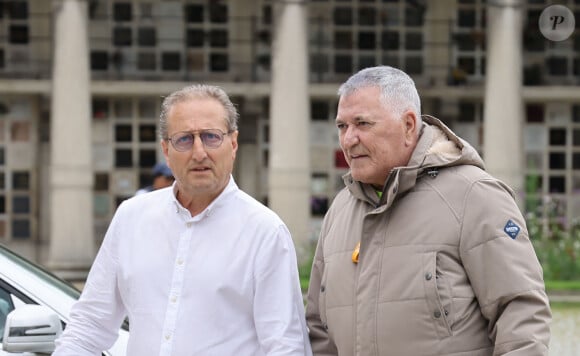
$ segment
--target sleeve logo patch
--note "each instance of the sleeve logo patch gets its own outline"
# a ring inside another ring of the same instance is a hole
[[[510,237],[513,239],[515,239],[521,230],[519,226],[516,224],[510,219],[506,224],[504,228],[504,232]]]

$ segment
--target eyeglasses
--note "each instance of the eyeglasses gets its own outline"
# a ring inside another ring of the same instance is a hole
[[[225,135],[229,134],[231,132],[223,132],[218,129],[205,129],[205,130],[177,132],[170,137],[168,139],[176,150],[182,152],[189,151],[193,146],[196,134],[198,135],[205,148],[215,149],[221,146]]]

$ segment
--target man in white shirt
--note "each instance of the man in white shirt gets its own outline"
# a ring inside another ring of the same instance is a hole
[[[72,309],[70,321],[58,342],[54,356],[99,355],[114,343],[120,325],[126,316],[130,321],[130,334],[127,356],[154,355],[214,355],[218,356],[311,355],[298,276],[295,249],[288,229],[277,215],[238,188],[231,175],[237,149],[237,111],[224,91],[216,86],[194,85],[173,93],[164,100],[160,117],[161,144],[165,158],[175,177],[173,186],[133,197],[120,205],[111,223],[90,272],[81,297]]]

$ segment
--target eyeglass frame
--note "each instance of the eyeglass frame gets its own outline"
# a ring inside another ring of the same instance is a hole
[[[190,131],[179,131],[164,139],[170,142],[174,149],[179,152],[186,152],[190,150],[195,143],[195,137],[198,136],[201,141],[204,148],[212,149],[216,149],[220,147],[223,143],[224,137],[234,132],[236,130],[232,130],[225,132],[220,129],[214,128],[216,129],[205,129]],[[193,139],[190,148],[182,150],[176,147],[174,140],[175,136],[181,134],[189,134]],[[215,134],[219,134],[220,139],[219,144],[214,147],[207,145],[202,138],[202,134],[207,132]]]

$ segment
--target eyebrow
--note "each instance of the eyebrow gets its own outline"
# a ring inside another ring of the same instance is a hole
[[[375,122],[375,120],[373,120],[368,117],[364,117],[359,115],[360,116],[356,116],[352,121],[357,122],[364,121]],[[341,118],[336,118],[335,121],[335,123],[344,123],[349,120],[345,120]]]

